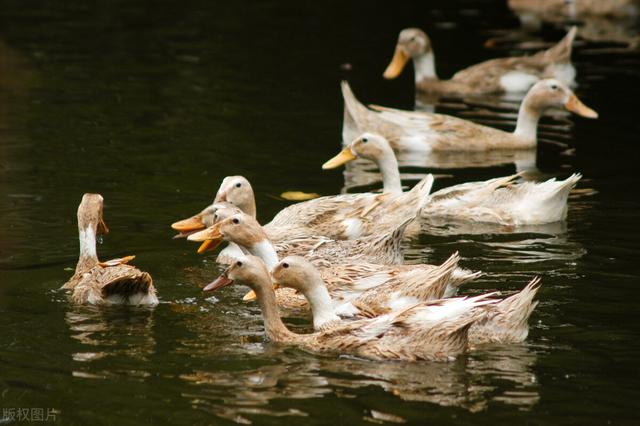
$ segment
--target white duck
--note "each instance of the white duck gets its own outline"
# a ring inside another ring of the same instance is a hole
[[[532,149],[537,146],[537,129],[539,119],[548,108],[563,107],[579,115],[589,118],[598,118],[598,113],[583,104],[566,84],[554,79],[546,79],[538,82],[530,89],[520,105],[516,127],[513,132],[507,132],[448,115],[424,112],[400,110],[376,106],[368,108],[358,101],[347,82],[343,81],[341,86],[345,105],[343,128],[343,137],[345,142],[353,139],[356,134],[368,131],[381,134],[387,139],[395,151],[478,151]]]
[[[431,195],[422,212],[422,218],[444,217],[459,220],[493,223],[516,226],[521,225],[539,225],[565,220],[567,215],[567,200],[570,191],[581,178],[581,174],[574,174],[562,182],[551,179],[541,183],[528,182],[514,183],[518,174],[479,182],[473,182],[456,185],[439,190]],[[390,191],[400,187],[400,180],[397,162],[387,140],[379,134],[365,133],[353,141],[335,157],[326,162],[323,168],[335,168],[357,157],[365,158],[375,162],[381,171],[385,188]]]

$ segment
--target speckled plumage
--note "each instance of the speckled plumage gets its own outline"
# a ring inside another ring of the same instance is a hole
[[[318,353],[335,354],[349,354],[375,360],[395,360],[416,361],[420,360],[441,361],[449,361],[466,351],[468,330],[482,313],[481,309],[474,309],[494,302],[483,297],[472,298],[446,311],[444,307],[448,302],[417,305],[372,319],[365,319],[339,325],[328,330],[302,335],[290,332],[280,319],[268,272],[263,262],[255,256],[245,256],[231,266],[224,275],[205,289],[212,290],[236,281],[250,286],[256,293],[264,318],[266,333],[271,340],[281,343],[293,345]]]
[[[63,285],[62,289],[71,291],[71,299],[74,303],[99,305],[108,304],[137,304],[153,305],[158,303],[155,287],[149,274],[127,264],[134,256],[100,262],[96,252],[96,236],[100,233],[108,233],[102,217],[103,197],[98,194],[85,194],[78,208],[78,226],[80,237],[80,256],[73,276]]]
[[[385,78],[396,78],[401,72],[408,59],[413,59],[416,78],[416,90],[424,92],[445,95],[455,95],[462,96],[524,91],[532,84],[543,78],[553,78],[564,79],[566,84],[571,84],[575,75],[571,62],[572,45],[577,29],[573,26],[565,37],[554,46],[548,49],[529,56],[524,56],[492,59],[469,67],[456,73],[448,80],[439,79],[435,71],[435,61],[430,39],[423,31],[417,28],[407,28],[399,34],[394,56],[385,73]],[[505,77],[516,76],[523,81],[516,84],[505,83]],[[565,68],[571,68],[573,72],[568,73]]]

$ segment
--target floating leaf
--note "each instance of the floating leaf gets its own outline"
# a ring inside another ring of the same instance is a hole
[[[291,201],[303,201],[312,199],[320,197],[320,195],[316,193],[307,193],[299,191],[288,191],[282,193],[281,196],[283,199]]]

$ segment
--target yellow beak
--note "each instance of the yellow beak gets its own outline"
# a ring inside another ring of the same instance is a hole
[[[386,79],[393,79],[399,76],[408,61],[410,57],[401,47],[397,46],[395,50],[394,55],[390,63],[387,67],[382,76]]]
[[[254,301],[258,298],[257,297],[256,293],[252,290],[251,290],[243,296],[242,300],[247,302],[250,301]],[[276,283],[273,283],[273,287],[274,291],[280,288],[280,285]]]
[[[579,115],[584,117],[593,119],[598,118],[598,113],[592,109],[588,107],[579,100],[575,94],[571,94],[570,98],[565,104],[566,109]]]
[[[352,152],[350,147],[346,147],[338,154],[334,157],[329,160],[322,165],[322,169],[331,169],[336,168],[348,162],[355,160],[357,158]]]
[[[223,242],[224,237],[221,233],[219,223],[213,226],[199,232],[197,232],[188,236],[187,239],[191,241],[202,242],[201,246],[197,249],[199,254],[203,253],[209,250],[213,250],[219,246]]]
[[[198,230],[205,228],[205,224],[203,222],[200,214],[199,214],[183,220],[173,223],[171,226],[173,229],[183,233],[190,232]]]

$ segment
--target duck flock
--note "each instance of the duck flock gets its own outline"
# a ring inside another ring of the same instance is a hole
[[[217,261],[229,267],[203,291],[214,291],[237,283],[251,288],[243,300],[257,302],[262,310],[266,335],[270,340],[319,353],[346,354],[375,360],[446,361],[486,343],[517,343],[527,339],[529,318],[538,302],[534,300],[542,282],[537,276],[522,284],[522,290],[505,298],[496,292],[464,297],[464,292],[481,273],[462,268],[456,251],[442,265],[405,264],[402,249],[403,239],[424,231],[428,219],[513,226],[548,224],[566,220],[568,195],[582,176],[576,173],[563,180],[525,181],[517,174],[447,187],[432,194],[433,176],[428,175],[407,192],[403,190],[396,155],[409,152],[425,157],[440,152],[486,152],[494,150],[536,150],[538,122],[548,108],[564,108],[583,117],[595,119],[599,115],[581,102],[571,89],[576,73],[570,59],[576,28],[572,27],[555,46],[532,55],[494,59],[463,69],[447,80],[437,78],[432,43],[423,30],[412,28],[401,30],[391,62],[382,75],[388,80],[399,76],[411,60],[415,71],[416,91],[438,95],[463,96],[524,92],[514,132],[507,132],[448,115],[362,105],[345,80],[340,84],[344,100],[343,149],[321,167],[332,170],[358,158],[375,162],[382,176],[383,188],[379,193],[353,193],[313,198],[286,207],[264,226],[257,222],[255,196],[250,182],[242,176],[227,176],[221,183],[213,203],[199,213],[171,225],[183,238],[200,243],[198,254],[216,250],[224,240],[229,244],[217,254]],[[62,288],[69,291],[72,302],[80,304],[111,305],[117,304],[152,305],[159,303],[151,276],[128,264],[133,256],[101,262],[96,254],[96,237],[109,232],[103,220],[103,197],[98,194],[84,194],[78,210],[80,257],[74,274]],[[311,310],[314,332],[303,334],[291,332],[281,320],[280,310]]]

